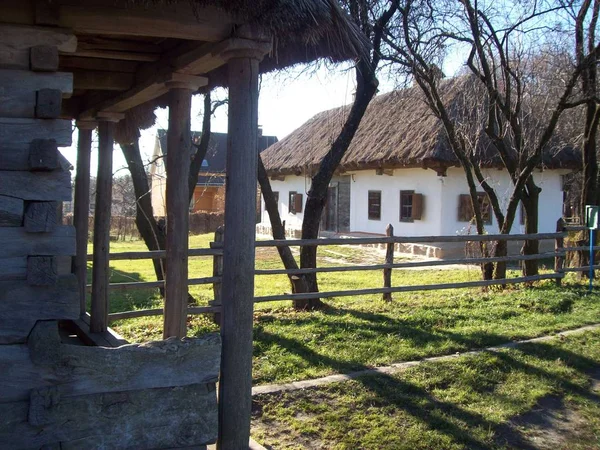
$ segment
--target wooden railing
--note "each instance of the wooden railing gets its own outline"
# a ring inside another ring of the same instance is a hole
[[[393,229],[388,226],[387,235],[378,237],[337,238],[302,240],[298,239],[256,241],[256,248],[291,246],[308,246],[323,247],[336,245],[385,245],[386,253],[383,264],[355,265],[293,269],[255,269],[255,276],[276,275],[302,276],[306,274],[317,273],[368,271],[383,271],[383,287],[295,294],[289,293],[275,294],[255,297],[254,302],[286,301],[300,299],[338,297],[381,294],[384,300],[391,300],[392,293],[481,287],[522,283],[528,283],[541,280],[552,279],[559,285],[567,272],[581,272],[589,270],[589,267],[564,267],[564,261],[568,252],[587,251],[590,247],[564,247],[564,241],[570,231],[579,231],[586,228],[577,226],[567,226],[559,220],[556,233],[481,235],[426,236],[405,237],[393,235]],[[437,284],[392,286],[392,269],[436,267],[451,265],[476,265],[501,262],[512,263],[543,259],[554,259],[554,268],[553,272],[527,276],[488,280],[480,280]],[[394,262],[394,257],[397,252],[396,244],[467,243],[527,240],[554,240],[554,251],[547,251],[532,255],[482,256],[434,260]],[[221,228],[215,234],[215,241],[210,244],[210,248],[190,249],[189,256],[213,256],[213,276],[188,279],[188,285],[212,284],[214,292],[214,300],[210,301],[208,306],[191,306],[187,308],[187,314],[214,314],[218,316],[221,311],[220,287],[222,279],[223,232]],[[111,254],[111,261],[165,258],[165,251],[147,251],[143,252],[126,252]],[[160,288],[164,286],[164,281],[110,283],[107,287],[110,290],[122,290],[149,288]],[[138,317],[162,315],[163,309],[156,308],[121,312],[109,314],[109,321]],[[93,258],[88,254],[88,261]],[[594,250],[600,250],[598,245]]]

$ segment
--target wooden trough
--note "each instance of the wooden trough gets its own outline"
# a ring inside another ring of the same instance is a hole
[[[0,449],[201,448],[215,442],[222,449],[247,448],[250,430],[253,285],[258,79],[260,73],[323,57],[340,61],[367,53],[366,41],[333,0],[252,2],[248,0],[156,1],[112,0],[3,0],[0,4]],[[167,231],[164,321],[164,341],[143,345],[124,345],[108,328],[109,229],[111,209],[112,157],[115,140],[123,144],[138,138],[138,130],[153,125],[155,106],[169,106],[167,173]],[[188,230],[188,170],[191,151],[190,112],[192,94],[217,86],[229,86],[228,176],[225,221],[231,238],[224,241],[222,284],[222,333],[186,339]],[[90,157],[95,128],[98,136],[98,166],[95,211],[91,311],[86,311]],[[78,132],[78,147],[74,226],[61,225],[61,202],[72,200],[70,165],[57,148],[71,145],[74,123]],[[216,381],[220,391],[217,405]]]

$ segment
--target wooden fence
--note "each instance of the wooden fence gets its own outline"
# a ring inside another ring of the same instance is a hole
[[[570,231],[582,231],[585,227],[567,226],[560,220],[557,225],[557,232],[549,233],[501,235],[418,236],[412,237],[394,236],[392,227],[388,226],[387,235],[379,237],[343,238],[336,238],[305,240],[296,239],[256,241],[256,248],[291,246],[309,246],[322,247],[344,245],[385,245],[386,249],[384,264],[356,265],[294,269],[255,269],[255,276],[276,275],[292,275],[299,276],[312,273],[352,272],[357,271],[382,271],[383,275],[382,287],[298,294],[286,293],[254,297],[254,303],[302,299],[382,294],[384,300],[389,301],[392,293],[479,287],[524,283],[552,279],[559,285],[567,272],[588,272],[590,267],[564,267],[565,258],[568,252],[587,251],[590,247],[578,246],[570,247],[563,245]],[[397,269],[435,267],[451,265],[476,265],[501,262],[514,263],[530,260],[549,260],[554,260],[553,272],[529,276],[425,285],[416,285],[394,286],[392,282],[392,270]],[[394,262],[396,244],[447,243],[463,243],[468,246],[478,242],[521,241],[527,240],[554,240],[554,251],[528,255],[515,255],[491,257],[467,257],[450,259]],[[221,309],[220,287],[222,280],[223,231],[221,227],[215,234],[215,241],[211,243],[210,248],[189,249],[189,257],[208,256],[213,257],[213,274],[209,277],[188,279],[188,285],[213,284],[214,298],[207,306],[187,308],[187,314],[204,314],[211,313],[219,316]],[[110,255],[112,261],[124,260],[157,259],[166,257],[165,251],[145,251],[114,253]],[[107,289],[124,291],[134,289],[160,288],[164,286],[164,281],[149,281],[147,282],[133,282],[109,283]],[[108,314],[109,321],[138,317],[162,315],[164,309],[145,309]],[[88,255],[88,261],[92,261],[92,255]],[[600,250],[598,245],[594,250]],[[594,269],[600,269],[598,264]]]

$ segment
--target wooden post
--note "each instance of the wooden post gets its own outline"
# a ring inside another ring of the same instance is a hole
[[[255,43],[257,47],[230,52],[225,56],[228,61],[229,104],[225,212],[225,228],[227,232],[224,241],[222,298],[222,349],[221,372],[219,387],[219,439],[217,445],[218,450],[236,450],[248,448],[250,432],[252,374],[254,273],[255,251],[255,214],[257,179],[258,82],[259,62],[271,46]]]
[[[393,264],[394,258],[394,245],[393,241],[392,243],[387,243],[386,248],[385,264]],[[391,282],[392,268],[387,268],[383,270],[383,288],[391,288]],[[388,224],[386,228],[386,237],[393,237],[394,233],[392,224]],[[388,302],[392,301],[392,293],[383,293],[383,300]]]
[[[88,221],[90,201],[89,202],[90,179],[90,162],[92,138],[92,134],[97,125],[97,122],[87,121],[77,121],[76,124],[79,130],[78,136],[77,155],[77,168],[75,180],[74,215],[73,221],[76,231],[76,255],[73,259],[73,269],[78,281],[80,304],[80,314],[85,316],[86,310],[87,259],[88,230]]]
[[[555,260],[554,271],[560,274],[563,272],[564,256],[555,255]],[[555,253],[563,252],[564,248],[564,238],[560,237],[555,239]],[[565,223],[562,217],[558,219],[556,227],[556,231],[561,233],[565,231]],[[556,285],[561,287],[562,278],[556,278]]]
[[[223,271],[223,255],[213,255],[213,277],[222,277]],[[213,284],[214,299],[208,303],[212,306],[222,306],[221,295],[222,286],[222,282],[218,281]],[[223,242],[224,238],[224,226],[219,226],[215,232],[214,242]],[[217,324],[221,325],[221,313],[215,312],[213,315],[213,321]]]
[[[93,256],[91,303],[90,332],[97,333],[107,331],[109,300],[108,294],[109,274],[110,226],[112,199],[112,168],[115,124],[119,119],[119,117],[108,115],[103,117],[98,117],[99,121],[98,132],[99,136],[98,157],[98,171],[96,183],[96,197],[94,215]]]
[[[192,77],[186,82],[172,81],[165,84],[169,89],[169,125],[167,133],[166,178],[166,207],[167,217],[165,289],[163,338],[174,336],[178,338],[186,337],[186,330],[188,291],[187,281],[188,277],[189,191],[188,184],[191,148],[191,100],[193,92],[206,83],[206,79],[201,77]]]

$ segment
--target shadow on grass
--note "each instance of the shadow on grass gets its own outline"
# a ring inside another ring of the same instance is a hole
[[[152,308],[159,307],[162,303],[158,289],[145,289],[109,290],[109,313]],[[120,283],[141,282],[146,281],[139,272],[130,272],[117,269],[113,266],[109,267],[109,283]],[[91,285],[92,279],[92,265],[88,263],[87,278],[87,283]],[[90,294],[88,291],[87,298],[88,311],[90,306]]]
[[[507,438],[507,425],[491,421],[482,415],[450,402],[438,399],[425,388],[404,380],[402,375],[396,376],[384,374],[366,374],[355,379],[371,394],[367,406],[377,408],[387,414],[392,410],[403,411],[433,430],[446,436],[455,443],[470,449],[514,447],[528,450],[536,448],[520,435],[512,436],[519,431],[510,428],[511,437]],[[574,382],[568,371],[562,375],[525,362],[532,358],[545,362],[561,361],[563,365],[581,375],[585,375],[598,368],[599,362],[563,348],[559,348],[546,343],[529,343],[509,351],[493,352],[496,358],[491,362],[475,366],[481,381],[467,388],[483,398],[491,396],[507,403],[515,401],[495,391],[497,385],[508,378],[510,374],[519,373],[553,386],[564,395],[576,395],[600,403],[600,397],[589,389]],[[274,342],[312,364],[326,366],[339,373],[345,373],[368,370],[367,366],[320,354],[297,339],[278,336],[261,330],[254,335],[258,342]],[[446,375],[445,384],[435,387],[444,389],[456,382],[461,373]],[[455,362],[438,363],[437,369],[443,371]],[[348,395],[343,384],[334,385],[341,395]],[[490,431],[483,440],[474,429]],[[371,313],[359,313],[360,317],[374,319]],[[422,330],[416,330],[425,341],[428,333]],[[457,385],[463,390],[468,383],[463,380]],[[485,339],[498,340],[500,336],[490,335]],[[449,333],[455,340],[464,340],[459,336]],[[435,335],[428,339],[438,339]],[[429,368],[437,367],[429,364]]]

